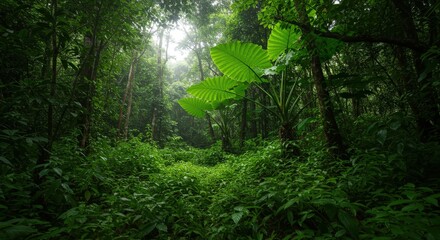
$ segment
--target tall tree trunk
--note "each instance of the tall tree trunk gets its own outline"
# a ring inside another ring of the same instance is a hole
[[[128,130],[131,112],[132,106],[133,91],[134,85],[134,80],[135,70],[137,63],[137,58],[136,54],[134,54],[133,59],[130,65],[130,68],[129,72],[128,79],[129,84],[127,84],[129,87],[128,92],[127,110],[124,125],[123,138],[126,139],[127,139],[128,135]]]
[[[101,51],[102,51],[105,45],[103,41],[98,41],[98,29],[100,25],[101,12],[103,4],[101,1],[96,7],[95,17],[93,21],[93,27],[92,31],[84,36],[84,61],[81,65],[78,87],[78,101],[82,106],[82,111],[79,115],[78,120],[80,130],[80,134],[78,137],[79,147],[86,150],[89,145],[92,123],[93,99],[95,92],[95,83],[97,75],[97,69],[99,64]]]
[[[311,28],[310,21],[307,14],[305,2],[302,0],[295,0],[295,7],[299,15],[300,22],[306,27],[302,28],[303,35],[308,41],[307,49],[311,57],[311,66],[314,83],[317,92],[320,111],[323,121],[324,133],[326,137],[327,144],[334,156],[342,158],[347,158],[347,149],[343,142],[343,140],[336,122],[334,111],[330,96],[326,84],[322,69],[322,67],[315,41],[315,37],[311,35]]]
[[[93,103],[93,99],[95,92],[95,87],[97,74],[97,70],[99,63],[101,50],[104,48],[104,43],[101,41],[98,46],[97,43],[96,34],[92,36],[86,36],[84,41],[85,43],[86,49],[90,49],[88,56],[85,59],[84,66],[81,72],[79,88],[80,92],[79,94],[81,95],[79,101],[83,108],[83,110],[79,117],[79,121],[81,133],[78,138],[79,142],[79,146],[84,149],[88,148],[92,124]]]
[[[203,70],[201,47],[200,43],[197,43],[197,47],[194,49],[193,50],[195,53],[197,58],[199,71],[200,75],[200,82],[203,81],[204,81],[205,77],[204,68]],[[206,118],[208,125],[208,131],[212,141],[214,142],[216,139],[215,134],[210,117],[207,114]]]
[[[56,93],[57,77],[57,61],[58,57],[57,30],[56,15],[57,17],[56,11],[57,13],[57,0],[52,0],[52,12],[53,16],[55,19],[53,23],[52,46],[52,67],[51,76],[50,93],[50,97],[48,109],[48,148],[49,152],[52,147],[53,139],[53,135],[54,123],[53,125],[54,118],[53,114],[54,108],[53,104],[51,103],[54,99]]]
[[[124,93],[120,107],[120,109],[118,121],[118,132],[119,136],[125,139],[127,139],[128,133],[129,117],[130,117],[132,101],[132,95],[134,84],[134,73],[138,58],[136,52],[133,52],[132,57],[132,58],[129,69],[129,74],[128,74],[126,87]],[[127,109],[125,115],[124,112],[125,108]],[[124,126],[122,126],[122,125],[124,121]]]
[[[416,105],[411,107],[414,113],[422,141],[436,140],[440,140],[440,116],[438,104],[438,97],[432,85],[432,74],[427,69],[421,58],[422,54],[419,50],[411,50],[413,64],[417,74],[417,79],[408,80],[408,83],[418,87],[412,88],[409,95],[415,98],[415,99],[409,101]],[[400,21],[402,25],[404,33],[408,39],[419,43],[419,39],[412,12],[408,3],[403,0],[394,0],[392,1],[400,16]],[[407,62],[403,59],[399,60],[401,65]]]
[[[154,96],[156,100],[153,103],[152,109],[153,109],[151,129],[152,131],[152,136],[155,141],[160,141],[160,123],[161,119],[160,112],[163,110],[161,105],[163,100],[163,90],[164,66],[167,59],[163,62],[162,56],[162,52],[164,33],[165,29],[161,29],[159,33],[159,42],[158,51],[157,64],[158,68],[157,79],[158,80],[156,88],[154,92],[155,96]],[[168,48],[168,43],[167,46]]]

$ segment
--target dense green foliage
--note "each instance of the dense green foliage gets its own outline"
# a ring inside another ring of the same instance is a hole
[[[344,0],[153,0],[131,1],[107,0],[2,0],[0,8],[0,240],[23,239],[278,239],[412,239],[440,240],[440,2],[435,0],[382,0],[366,1]]]
[[[221,152],[218,146],[203,150],[192,148],[181,144],[159,149],[136,138],[126,142],[113,142],[105,138],[95,141],[92,154],[84,158],[67,139],[56,147],[51,162],[39,173],[47,178],[38,194],[43,194],[48,202],[48,209],[44,212],[30,202],[29,194],[34,191],[30,174],[3,173],[1,181],[1,214],[0,235],[2,239],[115,239],[336,239],[436,239],[440,237],[440,212],[438,204],[440,197],[440,181],[435,172],[431,172],[432,164],[440,154],[440,146],[411,143],[402,143],[402,147],[394,148],[396,139],[402,132],[396,130],[383,144],[380,134],[372,134],[369,147],[353,149],[356,153],[349,165],[339,162],[335,163],[322,145],[316,143],[312,133],[304,144],[308,146],[303,153],[304,159],[286,162],[281,160],[279,142],[262,142],[257,145],[252,140],[246,143],[247,152],[240,155],[232,155]],[[414,171],[414,164],[426,166]],[[42,214],[54,221],[41,220]]]

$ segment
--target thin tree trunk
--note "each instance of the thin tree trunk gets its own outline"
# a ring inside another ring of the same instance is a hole
[[[54,98],[56,93],[57,75],[57,60],[58,56],[57,31],[56,21],[55,20],[53,24],[52,45],[52,69],[51,76],[50,93],[50,97],[48,111],[48,144],[49,152],[52,147],[53,139],[53,126],[54,128],[53,119],[53,115],[54,107],[52,103],[53,99]],[[53,0],[52,3],[52,11],[53,17],[57,18],[56,17],[57,5],[57,0]]]
[[[79,116],[79,124],[81,133],[78,138],[80,148],[85,149],[88,147],[91,133],[93,104],[93,98],[95,91],[95,83],[97,75],[97,69],[99,65],[101,51],[102,51],[105,45],[103,41],[98,41],[98,27],[100,23],[102,4],[102,1],[96,8],[95,18],[93,24],[93,30],[91,33],[84,36],[84,46],[86,50],[82,69],[80,70],[79,85],[78,83],[79,97],[78,102],[82,105],[83,109],[82,113]]]
[[[40,154],[35,165],[40,166],[48,162],[50,158],[54,139],[54,107],[52,103],[54,99],[56,94],[57,76],[57,62],[59,51],[58,53],[57,24],[57,12],[58,4],[57,0],[51,0],[51,13],[54,19],[52,27],[51,46],[51,73],[50,90],[48,103],[47,128],[47,145],[40,147]],[[40,177],[39,173],[40,169],[37,166],[33,172],[34,183],[39,187],[34,188],[32,195],[37,197],[35,198],[36,204],[40,205],[44,208],[48,207],[44,195],[38,193],[39,188],[44,181],[44,177]],[[45,75],[44,73],[41,74]]]
[[[245,140],[246,140],[247,121],[247,102],[248,102],[246,98],[245,97],[242,101],[241,121],[240,134],[240,148],[243,148]]]
[[[250,102],[251,121],[250,124],[250,136],[251,138],[255,138],[258,136],[257,123],[256,105],[255,102]],[[256,93],[256,89],[253,87],[251,87],[251,95],[252,99],[256,99],[257,94]]]
[[[200,82],[204,81],[205,77],[205,75],[202,62],[201,48],[200,43],[197,43],[197,48],[192,50],[195,52],[197,58],[199,71],[200,75]],[[208,125],[208,131],[212,141],[215,141],[216,139],[215,134],[210,117],[207,114],[206,118]]]
[[[118,126],[117,124],[118,133],[119,137],[123,137],[123,134],[122,123],[124,120],[124,109],[126,105],[127,98],[129,94],[129,92],[131,88],[131,82],[128,77],[127,83],[126,86],[122,100],[120,107],[119,115],[118,120]],[[129,72],[131,71],[131,67],[132,65],[131,63]]]
[[[130,65],[130,69],[129,71],[127,87],[128,87],[128,95],[127,110],[124,125],[123,138],[127,140],[128,134],[128,130],[131,112],[132,106],[133,91],[134,85],[134,80],[135,70],[137,62],[137,58],[136,54],[134,54],[133,59]]]
[[[162,100],[162,89],[163,73],[162,52],[163,41],[164,33],[164,29],[162,29],[159,33],[159,38],[158,55],[157,59],[158,73],[157,77],[158,81],[155,92],[155,95],[156,101],[153,101],[153,105],[152,124],[151,123],[152,136],[155,141],[159,141],[160,140],[159,127],[159,106],[158,106]]]
[[[95,88],[97,73],[97,69],[99,65],[100,57],[101,52],[104,47],[104,43],[101,41],[97,47],[96,44],[96,38],[95,36],[90,39],[86,38],[86,42],[89,40],[92,42],[90,46],[92,49],[92,55],[85,59],[87,61],[82,73],[82,80],[84,95],[80,102],[84,109],[84,113],[82,115],[80,119],[82,128],[81,134],[79,139],[80,141],[80,147],[84,149],[88,148],[91,133],[92,123],[93,104],[93,100],[95,93]]]
[[[302,28],[303,36],[309,40],[307,48],[311,57],[311,66],[314,83],[317,93],[320,110],[323,120],[324,133],[326,137],[327,143],[331,150],[334,156],[342,158],[347,158],[347,149],[343,142],[335,117],[332,103],[322,70],[322,66],[315,43],[315,38],[310,33],[311,28],[304,1],[300,0],[295,0],[295,7],[299,15],[300,21],[306,27]]]
[[[268,137],[269,121],[268,115],[265,111],[261,111],[260,114],[260,118],[259,116],[261,127],[261,135],[262,139],[266,139]],[[267,95],[263,94],[261,94],[262,102],[264,106],[268,106],[270,104],[270,100],[268,99]],[[264,87],[267,92],[268,90],[268,86],[266,85],[262,87]]]

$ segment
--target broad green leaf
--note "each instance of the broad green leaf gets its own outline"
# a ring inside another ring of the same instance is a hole
[[[231,215],[231,217],[235,224],[239,224],[238,223],[241,219],[243,215],[243,212],[241,211],[239,212],[237,212]]]
[[[268,41],[268,47],[267,51],[271,60],[275,60],[283,53],[288,49],[291,49],[295,48],[295,45],[299,38],[300,38],[300,34],[296,32],[293,26],[289,28],[282,28],[280,24],[276,25],[274,29],[273,29]]]
[[[183,98],[178,101],[179,105],[186,111],[191,115],[197,117],[202,118],[205,116],[206,112],[212,110],[212,105],[207,102],[203,100],[195,98]]]
[[[187,92],[200,99],[208,101],[221,101],[233,98],[237,96],[232,92],[233,88],[237,86],[237,82],[227,77],[223,76],[221,77],[217,77],[209,78],[195,85],[194,85],[187,89]]]
[[[239,83],[239,85],[235,87],[232,91],[233,91],[235,95],[234,99],[236,100],[240,100],[241,99],[245,96],[246,92],[246,88],[247,89],[249,85],[245,83]]]
[[[222,73],[231,78],[238,81],[249,82],[259,81],[264,69],[271,67],[270,60],[268,56],[267,51],[263,50],[261,46],[251,43],[242,43],[237,41],[232,43],[222,44],[212,48],[210,52],[213,60],[216,65]]]

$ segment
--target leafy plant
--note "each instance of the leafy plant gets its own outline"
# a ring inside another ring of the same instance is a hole
[[[187,89],[188,92],[195,97],[181,99],[179,102],[183,108],[191,114],[197,117],[204,117],[203,112],[208,112],[214,109],[218,109],[222,104],[230,104],[230,99],[245,98],[244,90],[251,84],[255,85],[259,89],[272,100],[273,106],[255,102],[280,120],[280,137],[284,144],[290,144],[289,141],[295,140],[294,126],[300,112],[298,108],[301,94],[296,93],[300,81],[292,76],[290,67],[289,67],[299,46],[297,41],[298,37],[293,27],[283,28],[278,24],[273,30],[269,38],[268,49],[267,51],[255,44],[249,43],[233,42],[219,45],[211,49],[211,57],[224,76],[220,77],[210,78]],[[286,148],[291,150],[296,156],[299,153],[296,147],[291,146]]]

